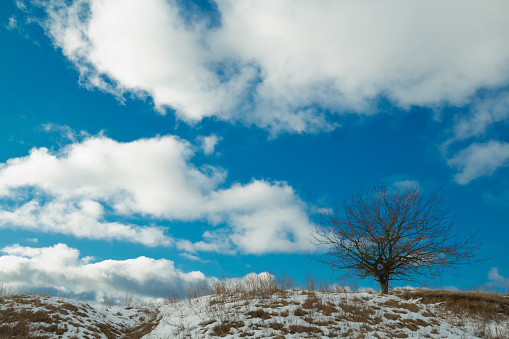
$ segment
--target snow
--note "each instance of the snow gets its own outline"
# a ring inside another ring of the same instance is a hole
[[[168,338],[211,338],[221,336],[227,338],[249,337],[254,338],[274,337],[278,338],[325,338],[336,337],[393,338],[481,338],[480,333],[504,333],[498,339],[509,333],[509,322],[506,316],[497,322],[484,323],[481,332],[480,323],[473,317],[462,317],[446,312],[440,303],[424,304],[417,298],[406,300],[396,294],[384,295],[368,290],[353,292],[346,289],[329,292],[296,289],[284,291],[265,290],[261,289],[247,289],[242,292],[217,293],[183,300],[170,300],[160,304],[150,303],[134,307],[120,306],[109,306],[62,298],[39,296],[7,296],[0,300],[1,323],[0,328],[18,324],[9,315],[22,312],[30,321],[31,335],[52,338],[110,338],[136,334],[135,338],[151,339]]]
[[[320,337],[325,338],[342,336],[355,337],[362,333],[369,338],[386,338],[389,334],[398,334],[402,337],[416,338],[477,338],[470,328],[456,326],[433,315],[437,307],[429,307],[422,305],[416,300],[408,302],[393,296],[383,296],[371,292],[349,293],[311,292],[295,290],[266,298],[244,298],[240,296],[208,296],[171,303],[160,308],[160,322],[152,332],[142,338],[146,339],[167,338],[212,338],[215,328],[222,324],[233,324],[225,338],[236,338],[242,335],[258,338],[276,336],[287,338]],[[331,306],[335,311],[327,315],[309,306],[309,299],[326,306]],[[415,305],[419,310],[415,313],[404,308]],[[299,313],[299,310],[304,310],[305,314]],[[347,312],[354,312],[353,316]]]
[[[5,325],[13,327],[20,321],[27,321],[31,330],[31,336],[36,336],[62,338],[108,338],[108,334],[114,335],[129,331],[136,331],[138,326],[156,317],[157,311],[146,307],[136,307],[108,306],[97,304],[92,304],[77,300],[54,297],[26,295],[14,295],[0,298],[0,313],[4,322],[0,326]],[[3,331],[7,331],[6,326]]]

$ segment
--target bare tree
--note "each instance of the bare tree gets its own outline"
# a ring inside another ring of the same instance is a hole
[[[379,283],[383,294],[388,293],[389,281],[394,280],[413,281],[414,277],[434,278],[445,271],[449,272],[456,265],[474,263],[479,246],[473,234],[467,237],[461,237],[454,230],[454,217],[450,216],[450,210],[445,207],[443,192],[439,189],[425,193],[419,188],[414,186],[400,187],[384,184],[367,189],[361,189],[343,200],[343,212],[340,216],[337,211],[322,210],[320,222],[312,227],[313,242],[318,245],[324,245],[328,248],[324,254],[314,258],[336,269],[343,269],[352,274],[364,278],[371,276]]]

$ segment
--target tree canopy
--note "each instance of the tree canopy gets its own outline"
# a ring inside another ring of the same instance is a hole
[[[436,189],[426,192],[416,186],[395,186],[384,183],[378,186],[358,190],[343,200],[342,210],[322,209],[320,221],[312,226],[313,243],[326,246],[326,252],[314,258],[336,269],[343,270],[362,278],[372,277],[379,283],[382,293],[388,293],[390,280],[403,280],[412,281],[417,276],[433,278],[445,272],[450,272],[455,266],[474,262],[479,245],[475,238],[475,233],[465,237],[460,236],[459,232],[455,230],[455,219],[446,206],[442,189]]]

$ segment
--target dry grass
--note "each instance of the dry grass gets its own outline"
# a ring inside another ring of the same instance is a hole
[[[323,283],[317,283],[315,279],[308,275],[305,281],[299,284],[285,273],[274,279],[261,279],[254,275],[247,282],[240,279],[227,279],[216,281],[210,291],[212,295],[210,305],[227,304],[233,301],[237,302],[236,310],[251,303],[256,308],[244,313],[245,319],[260,319],[257,329],[264,328],[272,330],[274,337],[300,333],[303,337],[321,335],[333,337],[343,335],[347,337],[362,337],[363,333],[377,328],[383,337],[404,338],[425,328],[429,328],[429,333],[422,337],[431,336],[435,327],[440,327],[440,319],[450,319],[446,314],[451,312],[459,316],[468,315],[474,324],[476,334],[486,338],[499,339],[509,337],[509,330],[500,329],[494,333],[488,331],[490,322],[494,321],[503,324],[507,324],[509,312],[509,297],[498,294],[477,292],[457,292],[438,290],[398,290],[391,293],[394,297],[387,299],[377,305],[372,302],[379,294],[357,297],[357,293],[348,293],[349,289],[343,289]],[[284,300],[290,291],[284,288],[290,288],[301,293],[306,298],[300,303],[295,303]],[[341,329],[340,323],[346,321],[358,324],[357,330]],[[301,319],[307,324],[293,324],[285,319],[291,314]],[[219,318],[219,327],[237,323],[241,316],[237,316],[236,321],[222,322]],[[430,318],[430,320],[407,318],[408,314],[419,314],[419,317]],[[274,309],[285,308],[279,312],[270,313],[265,310],[268,308]],[[337,295],[349,295],[348,298],[338,300]],[[248,333],[249,329],[238,329],[239,333]],[[419,302],[405,302],[412,299],[419,299]],[[301,291],[297,286],[307,288]],[[381,311],[382,306],[386,312]],[[238,303],[242,300],[243,304]]]
[[[407,300],[412,299],[419,298],[422,303],[429,304],[444,303],[445,308],[450,311],[460,314],[465,313],[476,315],[489,315],[495,317],[501,315],[509,316],[509,295],[505,295],[496,293],[478,292],[469,292],[441,290],[416,289],[395,293],[400,297]]]
[[[286,274],[276,277],[265,275],[252,275],[242,278],[216,280],[209,284],[202,281],[188,285],[184,290],[168,294],[168,305],[177,308],[187,304],[185,313],[200,317],[200,333],[221,337],[228,336],[249,337],[262,332],[264,337],[283,338],[291,334],[301,337],[335,337],[362,338],[368,333],[376,338],[437,337],[444,320],[459,326],[469,323],[479,337],[493,339],[509,338],[509,296],[493,293],[419,289],[392,291],[389,296],[382,296],[378,293],[356,293],[349,289],[318,282],[309,275],[301,284]],[[81,327],[79,319],[85,317],[93,310],[85,305],[81,307],[63,301],[56,306],[47,302],[49,298],[21,295],[0,297],[0,338],[48,338],[62,335],[67,330],[66,326]],[[126,328],[107,323],[97,323],[87,329],[85,338],[97,338],[99,334],[107,338],[138,338],[152,331],[156,323],[157,312],[148,310],[144,318],[136,328]],[[175,323],[175,336],[188,336],[194,328],[182,320]],[[33,307],[29,309],[16,306],[24,305]],[[62,321],[72,317],[72,321]]]
[[[215,336],[223,337],[229,334],[231,334],[231,330],[234,329],[238,329],[244,327],[244,322],[240,321],[236,321],[232,322],[228,321],[226,321],[213,327],[213,332],[211,333]]]
[[[272,318],[272,315],[260,308],[260,309],[255,310],[246,312],[246,315],[250,318],[259,318],[264,320]]]
[[[313,326],[295,325],[290,325],[289,327],[290,331],[289,332],[290,334],[303,333],[316,333],[321,334],[324,332],[318,327]]]
[[[509,338],[509,327],[507,323],[509,320],[509,295],[505,294],[475,291],[471,292],[465,291],[455,291],[436,289],[417,289],[413,290],[397,291],[395,294],[401,298],[408,300],[413,299],[418,299],[421,303],[426,305],[435,304],[440,304],[440,317],[449,319],[450,321],[459,325],[463,325],[469,323],[474,327],[476,335],[489,339],[504,339]],[[434,314],[426,311],[425,316],[434,316]]]
[[[398,301],[393,299],[390,299],[380,305],[398,309],[404,309],[414,313],[418,312],[422,309],[420,307],[413,303],[402,303]],[[405,312],[401,312],[396,310],[395,312],[398,313],[407,313]]]
[[[50,338],[61,337],[67,333],[71,333],[71,328],[81,328],[86,334],[82,337],[97,338],[103,336],[107,338],[122,338],[137,339],[150,332],[155,326],[156,313],[148,311],[142,312],[144,320],[134,327],[128,327],[108,322],[99,322],[95,320],[88,321],[89,325],[85,325],[85,319],[95,315],[95,310],[89,306],[79,307],[59,299],[54,299],[44,296],[21,295],[3,296],[0,302],[0,339],[15,338]]]

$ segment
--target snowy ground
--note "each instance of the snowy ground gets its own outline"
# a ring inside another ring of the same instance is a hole
[[[171,338],[209,338],[216,337],[237,338],[241,337],[260,338],[324,338],[335,337],[358,338],[509,338],[509,322],[507,314],[490,318],[454,313],[444,307],[445,302],[422,303],[420,297],[413,297],[413,290],[396,291],[384,296],[374,292],[320,292],[294,289],[271,291],[267,290],[241,293],[214,293],[200,297],[169,301],[159,305],[141,305],[137,307],[108,306],[67,299],[38,296],[7,296],[0,300],[0,338],[141,338],[148,339]],[[504,300],[503,304],[494,305],[508,313],[509,296],[498,296],[498,300]]]
[[[157,316],[157,309],[148,307],[130,307],[95,305],[76,300],[44,296],[22,295],[15,295],[0,298],[0,338],[82,338],[89,339],[110,338],[133,337],[140,337],[151,330],[155,324],[154,321]]]
[[[285,338],[299,338],[316,337],[321,338],[338,337],[361,338],[480,338],[475,335],[476,328],[465,321],[441,315],[440,305],[424,305],[415,300],[403,300],[395,296],[382,296],[377,293],[362,292],[358,293],[333,293],[313,292],[295,290],[273,295],[269,298],[246,299],[241,296],[207,296],[178,302],[164,306],[160,310],[161,319],[158,326],[143,339],[170,338],[206,338],[220,336],[230,338],[245,337],[264,338],[268,337]],[[505,328],[507,334],[508,321],[500,326]]]

